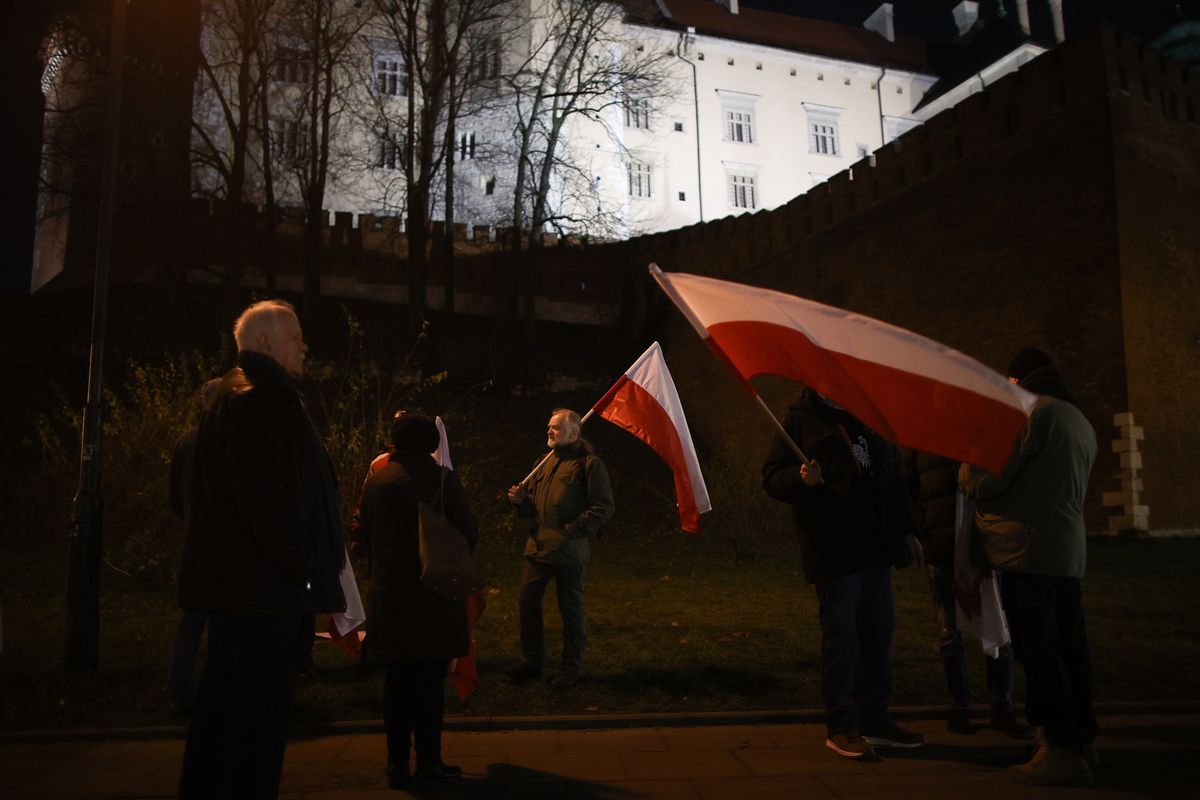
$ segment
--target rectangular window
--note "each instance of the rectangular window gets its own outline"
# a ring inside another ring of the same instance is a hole
[[[838,131],[837,122],[810,122],[810,152],[831,155],[839,155],[838,138]]]
[[[651,178],[652,174],[650,165],[637,162],[631,162],[627,165],[629,192],[630,197],[647,198],[652,197],[651,188]]]
[[[273,151],[276,159],[284,163],[296,163],[304,161],[308,157],[309,147],[308,128],[292,120],[280,118],[273,118],[270,127]]]
[[[626,128],[649,129],[650,105],[648,98],[627,97],[624,104],[625,114],[625,124]]]
[[[376,168],[396,171],[402,169],[404,165],[402,149],[399,143],[385,133],[377,133],[373,146],[373,163]]]
[[[397,97],[408,95],[408,77],[402,61],[398,55],[376,56],[374,63],[375,88],[378,95]]]
[[[725,140],[740,143],[753,143],[753,112],[726,109],[725,114]]]
[[[729,178],[730,203],[733,208],[746,209],[753,209],[757,208],[756,195],[756,176],[740,173],[730,173]]]
[[[474,132],[460,134],[457,145],[459,161],[474,159],[476,154],[476,136]]]
[[[275,53],[274,77],[277,82],[305,84],[309,82],[312,63],[310,51],[301,47],[277,46]]]
[[[468,77],[472,82],[479,83],[500,77],[502,56],[501,41],[499,37],[486,37],[475,41],[471,51],[468,70]]]

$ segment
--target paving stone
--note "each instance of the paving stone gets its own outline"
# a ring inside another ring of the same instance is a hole
[[[355,734],[341,738],[347,739],[339,756],[340,760],[354,762],[362,761],[382,764],[386,763],[386,738],[381,734]]]
[[[729,726],[685,727],[676,728],[664,727],[657,729],[668,749],[681,751],[702,750],[735,750],[745,746],[756,747],[772,747],[777,746],[768,733],[770,726],[748,725],[733,725]]]
[[[141,788],[154,782],[155,767],[137,768],[112,768],[100,770],[59,768],[45,769],[31,781],[21,784],[10,794],[6,792],[5,800],[45,800],[49,798],[56,800],[97,800],[104,798],[140,797],[145,795]],[[171,787],[169,791],[172,795],[176,787]]]
[[[580,752],[647,752],[660,751],[669,749],[658,729],[617,729],[612,730],[578,731],[562,731],[559,741],[559,748],[561,753]]]
[[[736,751],[732,754],[744,764],[751,774],[762,776],[770,775],[827,774],[838,774],[850,772],[863,772],[867,769],[861,761],[841,757],[825,748],[815,753],[809,748],[751,748]]]
[[[749,770],[727,750],[696,751],[670,751],[646,753],[620,753],[620,760],[629,779],[645,779],[730,777],[750,775]]]
[[[567,800],[589,800],[589,798],[626,798],[640,800],[699,800],[700,796],[690,781],[679,779],[672,780],[653,780],[625,781],[602,788],[610,793],[588,793],[587,788],[576,785],[567,785],[566,790]]]
[[[348,788],[375,788],[386,785],[386,774],[384,769],[360,763],[353,764],[322,762],[289,763],[285,761],[281,783],[281,790],[307,792],[322,790]]]
[[[508,770],[510,779],[529,773],[539,773],[553,780],[612,781],[622,780],[627,776],[617,753],[577,753],[531,754],[513,756],[508,759]]]
[[[331,762],[341,760],[341,755],[349,744],[347,737],[333,736],[312,739],[290,740],[287,745],[285,758],[285,762],[307,763],[322,762]]]
[[[508,731],[473,734],[465,733],[443,744],[443,755],[494,755],[501,756],[527,754],[556,753],[559,748],[559,731]]]
[[[764,777],[708,779],[699,779],[691,781],[701,800],[790,800],[824,800],[839,796],[812,775],[778,775]]]

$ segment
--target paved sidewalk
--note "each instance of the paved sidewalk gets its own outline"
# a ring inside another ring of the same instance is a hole
[[[904,797],[936,798],[1155,797],[1200,798],[1200,714],[1121,714],[1102,717],[1102,735],[1097,743],[1103,762],[1094,789],[1044,789],[1013,784],[1003,770],[1022,755],[1023,745],[986,728],[971,736],[949,735],[940,721],[922,720],[911,724],[928,738],[925,748],[888,754],[871,763],[848,761],[824,749],[822,725],[780,724],[573,730],[450,732],[444,736],[445,760],[463,767],[466,777],[461,783],[415,797],[472,798],[631,800],[641,799],[744,800]],[[174,796],[183,747],[179,739],[152,739],[0,744],[0,797],[10,800],[29,798],[157,798]],[[388,791],[384,777],[384,740],[382,734],[346,734],[293,740],[288,749],[281,797],[322,799],[406,797],[405,793]]]

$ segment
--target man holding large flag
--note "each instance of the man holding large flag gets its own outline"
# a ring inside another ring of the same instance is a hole
[[[778,433],[762,469],[764,488],[770,497],[791,504],[807,580],[816,587],[822,633],[821,653],[822,685],[827,718],[826,747],[849,759],[873,756],[873,746],[912,748],[923,745],[922,735],[899,727],[887,711],[891,694],[891,643],[894,626],[891,568],[919,555],[913,510],[900,474],[900,459],[895,447],[827,397],[807,388],[790,410],[782,427],[810,460],[806,464]]]
[[[607,470],[588,442],[581,438],[580,416],[570,409],[556,408],[548,421],[547,444],[553,450],[524,482],[510,487],[507,496],[522,517],[531,518],[531,531],[525,549],[520,600],[521,662],[507,673],[511,679],[518,682],[542,676],[544,645],[542,599],[550,581],[555,580],[564,640],[560,670],[550,682],[554,688],[566,688],[578,682],[587,638],[583,602],[583,575],[590,556],[589,537],[599,532],[614,514],[614,503]]]

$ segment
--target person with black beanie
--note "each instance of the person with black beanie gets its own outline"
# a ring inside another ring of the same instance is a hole
[[[385,464],[373,471],[364,484],[358,519],[358,532],[361,549],[372,565],[367,616],[369,621],[365,649],[369,665],[386,667],[383,708],[387,745],[387,770],[389,787],[427,786],[461,778],[461,769],[441,762],[441,738],[444,710],[444,682],[449,660],[465,656],[470,651],[466,601],[442,598],[420,583],[419,524],[418,504],[423,501],[433,504],[466,539],[472,551],[478,539],[478,526],[456,472],[440,467],[431,456],[441,441],[435,421],[418,409],[400,409],[393,418],[391,433],[393,449]],[[416,770],[409,775],[410,751],[416,752]]]
[[[1013,642],[1014,655],[1026,672],[1027,683],[1026,719],[1039,728],[1037,746],[1030,761],[1009,768],[1013,778],[1022,783],[1052,785],[1091,785],[1096,758],[1093,744],[1098,728],[1092,709],[1092,676],[1084,618],[1081,581],[1085,571],[1086,549],[1083,504],[1097,448],[1094,430],[1078,407],[1078,400],[1061,376],[1052,358],[1042,350],[1027,347],[1018,353],[1009,367],[1009,380],[1040,396],[1002,475],[995,476],[965,463],[957,474],[960,491],[976,502],[975,532],[990,565],[1001,571],[1001,592]]]

